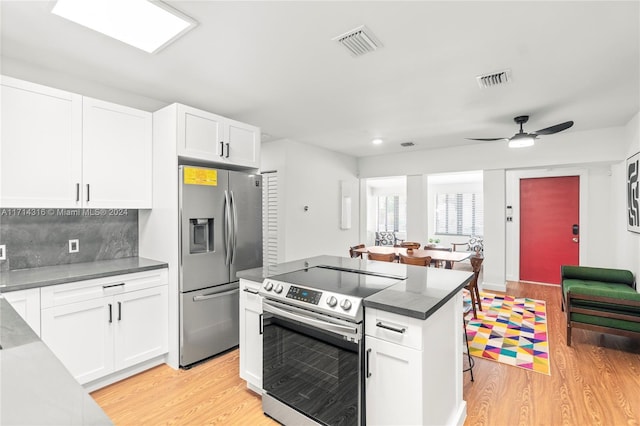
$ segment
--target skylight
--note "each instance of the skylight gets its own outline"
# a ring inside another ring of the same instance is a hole
[[[140,49],[149,53],[155,53],[197,25],[195,21],[171,8],[167,5],[158,1],[136,0],[57,0],[52,13]]]

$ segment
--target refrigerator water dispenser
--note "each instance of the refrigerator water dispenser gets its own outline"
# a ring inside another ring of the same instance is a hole
[[[213,237],[213,218],[197,218],[189,220],[190,228],[190,243],[189,245],[191,254],[210,252],[214,250]]]

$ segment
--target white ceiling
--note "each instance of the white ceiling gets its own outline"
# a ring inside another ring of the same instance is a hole
[[[58,87],[91,96],[92,87],[114,88],[114,100],[151,111],[177,101],[262,127],[265,141],[287,138],[358,156],[469,144],[465,137],[508,137],[516,133],[515,115],[531,115],[524,129],[530,132],[572,119],[576,123],[568,132],[625,125],[640,108],[640,10],[638,1],[469,1],[415,1],[411,2],[385,1],[293,1],[271,2],[167,1],[170,5],[196,20],[199,26],[154,56],[50,14],[51,1],[1,1],[2,73]],[[332,38],[363,24],[372,30],[385,47],[355,59]],[[509,68],[514,82],[501,87],[479,89],[475,76]],[[539,143],[562,143],[562,133],[543,137]],[[382,137],[386,143],[373,147],[370,142],[373,137]],[[401,148],[400,142],[414,141],[413,148]]]

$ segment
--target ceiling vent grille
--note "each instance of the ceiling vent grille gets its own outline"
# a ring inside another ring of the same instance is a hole
[[[477,76],[476,79],[480,88],[487,88],[505,84],[509,83],[512,79],[511,74],[511,70],[505,70],[485,75]]]
[[[400,144],[403,147],[410,147],[415,145],[414,142],[408,141],[410,142],[404,142]]]
[[[355,57],[360,56],[374,51],[383,46],[380,42],[366,26],[363,25],[334,38],[332,40],[337,41],[350,51],[349,52]]]

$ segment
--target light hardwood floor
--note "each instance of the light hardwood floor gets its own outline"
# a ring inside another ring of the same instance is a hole
[[[640,340],[596,333],[584,330],[574,330],[571,348],[566,346],[564,313],[560,310],[560,293],[558,287],[519,283],[508,283],[507,294],[545,300],[547,305],[551,366],[551,376],[528,371],[475,357],[474,382],[470,382],[468,372],[464,376],[464,398],[468,403],[466,425],[640,425]],[[164,365],[91,393],[94,398],[116,425],[203,425],[208,424],[231,425],[267,425],[278,424],[262,414],[260,398],[248,390],[238,374],[238,351],[234,350],[188,370],[175,371]]]

